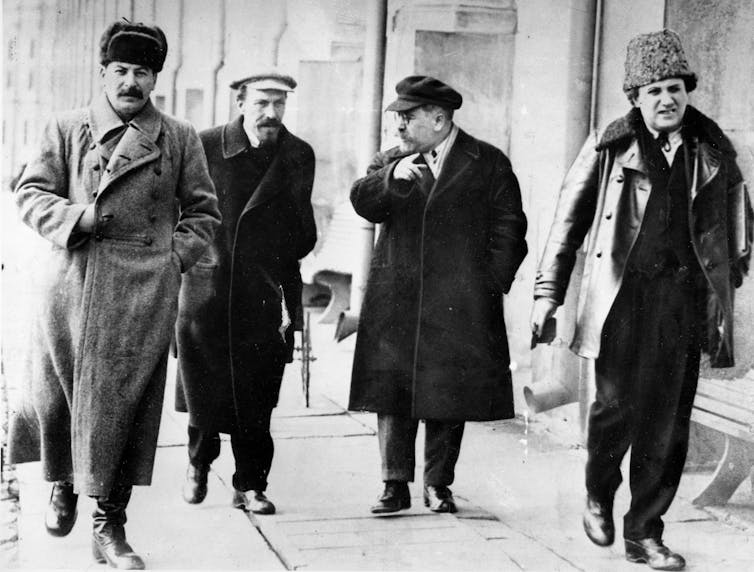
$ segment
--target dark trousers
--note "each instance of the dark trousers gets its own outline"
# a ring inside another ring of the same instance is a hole
[[[631,446],[630,472],[631,506],[624,518],[624,537],[628,539],[661,538],[663,531],[662,516],[670,506],[678,487],[687,452],[690,417],[699,374],[700,342],[695,278],[676,271],[667,271],[651,278],[628,273],[603,328],[601,352],[596,362],[596,397],[590,411],[587,447],[586,486],[588,494],[603,502],[611,501],[622,479],[619,465]]]
[[[382,481],[391,480],[409,482],[414,482],[415,456],[415,442],[418,425],[418,420],[407,417],[385,414],[378,414],[378,437],[382,463]],[[424,484],[434,486],[449,486],[454,480],[454,469],[459,455],[464,429],[464,421],[446,421],[425,420],[424,473]]]
[[[260,415],[258,424],[243,433],[234,433],[230,435],[231,445],[235,461],[235,472],[232,478],[233,487],[242,491],[254,490],[265,491],[267,487],[267,479],[271,466],[274,453],[274,445],[270,432],[270,419],[272,408],[264,415]],[[200,429],[189,425],[188,430],[189,440],[188,449],[190,463],[196,466],[209,466],[220,454],[221,442],[218,432]]]

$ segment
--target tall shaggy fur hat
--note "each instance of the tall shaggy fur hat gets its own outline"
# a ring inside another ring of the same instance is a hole
[[[161,72],[167,53],[167,41],[164,33],[159,27],[130,22],[123,20],[114,22],[107,27],[100,40],[100,64],[106,66],[113,61],[117,61],[149,67],[155,73]]]
[[[637,35],[628,42],[623,89],[627,93],[636,88],[658,81],[671,78],[681,78],[685,81],[687,92],[691,91],[696,87],[697,75],[691,71],[683,50],[680,38],[676,32],[667,29],[661,31]]]

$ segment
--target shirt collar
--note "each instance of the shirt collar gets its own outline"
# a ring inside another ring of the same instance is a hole
[[[446,137],[431,150],[423,154],[424,157],[427,163],[432,169],[433,173],[437,174],[440,171],[445,159],[457,136],[459,129],[456,124],[452,124],[452,128]]]

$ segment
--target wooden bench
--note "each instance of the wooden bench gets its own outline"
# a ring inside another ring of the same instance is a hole
[[[722,505],[727,502],[744,480],[751,476],[754,486],[754,476],[752,472],[754,465],[754,370],[742,378],[733,380],[700,379],[692,414],[693,421],[721,432],[725,435],[725,445],[724,452],[711,481],[700,495],[694,499],[693,504],[700,506]]]

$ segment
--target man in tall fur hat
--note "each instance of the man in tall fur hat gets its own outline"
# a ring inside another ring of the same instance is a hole
[[[733,291],[747,273],[751,241],[751,208],[733,146],[715,122],[687,103],[698,79],[690,69],[677,34],[666,30],[635,36],[628,45],[623,89],[634,109],[588,139],[563,182],[556,213],[535,280],[531,327],[536,335],[562,302],[580,245],[590,233],[572,348],[579,355],[595,360],[597,394],[590,411],[586,473],[587,504],[582,520],[589,539],[603,547],[614,542],[613,497],[622,479],[620,465],[628,447],[632,448],[630,468],[631,506],[624,518],[625,558],[662,570],[680,570],[686,565],[683,557],[663,545],[663,517],[676,493],[687,452],[690,416],[697,385],[701,350],[709,353],[712,367],[732,366]]]
[[[23,221],[52,244],[46,260],[39,265],[41,298],[32,328],[26,392],[13,420],[10,438],[12,463],[41,460],[44,477],[54,483],[45,522],[49,534],[66,536],[75,524],[78,494],[96,497],[92,545],[96,560],[119,569],[144,569],[144,562],[127,543],[123,526],[133,485],[150,485],[165,383],[168,351],[177,311],[181,274],[191,268],[209,245],[221,218],[199,137],[191,125],[160,113],[149,99],[167,52],[167,42],[160,28],[122,21],[111,24],[101,37],[100,69],[103,91],[89,107],[56,115],[47,126],[35,158],[29,162],[14,192]]]

